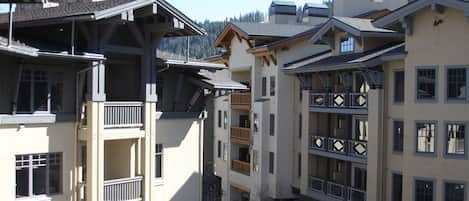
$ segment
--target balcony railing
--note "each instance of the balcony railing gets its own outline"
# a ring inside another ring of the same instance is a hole
[[[106,102],[104,106],[104,128],[138,128],[143,127],[144,104],[141,102]]]
[[[333,138],[324,137],[320,136],[312,135],[310,137],[310,149],[325,151],[338,154],[351,156],[361,158],[367,158],[367,142],[354,140],[349,140]]]
[[[251,93],[247,92],[243,93],[232,93],[231,96],[231,105],[233,109],[250,109],[251,103]]]
[[[232,143],[241,144],[250,145],[251,141],[251,129],[249,128],[231,127],[231,141]]]
[[[310,106],[312,107],[333,108],[356,109],[367,109],[368,105],[368,93],[316,93],[312,92],[314,93],[310,93]]]
[[[127,178],[123,179],[109,180],[104,182],[104,201],[127,201],[142,200],[142,187],[143,177],[136,177],[134,178]]]
[[[236,160],[232,160],[231,167],[232,170],[249,176],[250,174],[250,164],[251,163],[242,161]]]
[[[309,188],[315,192],[319,193],[324,194],[333,198],[343,200],[345,197],[347,201],[366,201],[366,191],[357,189],[352,187],[348,187],[331,181],[327,181],[316,177],[310,176],[309,179]]]

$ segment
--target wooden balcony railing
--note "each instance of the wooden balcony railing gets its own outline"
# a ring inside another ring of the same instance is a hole
[[[136,128],[143,127],[143,123],[144,105],[142,102],[106,102],[104,108],[104,128]]]
[[[251,107],[251,93],[249,92],[245,93],[232,93],[231,96],[231,105],[232,109],[245,110],[249,110]]]
[[[104,201],[127,201],[142,200],[142,188],[143,176],[138,176],[140,177],[130,178],[118,179],[112,180],[108,180],[104,182]]]
[[[247,145],[250,145],[251,143],[251,129],[249,128],[231,127],[231,143]]]
[[[232,160],[231,167],[232,170],[249,176],[250,174],[250,164],[249,162],[245,162],[237,160]]]

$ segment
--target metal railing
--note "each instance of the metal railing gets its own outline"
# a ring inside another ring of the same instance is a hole
[[[143,127],[144,104],[141,102],[106,102],[104,106],[104,128],[136,128]]]
[[[243,144],[248,144],[248,146],[251,142],[251,129],[249,128],[231,127],[231,141],[232,143]]]
[[[133,178],[128,178],[112,180],[108,180],[104,182],[104,201],[121,201],[140,200],[142,197],[142,186],[143,178],[144,177],[141,176]]]
[[[310,176],[308,182],[308,187],[312,190],[316,192],[321,193],[334,198],[342,200],[346,199],[348,201],[366,201],[366,191],[347,186],[330,181],[327,181],[323,179],[312,176]]]
[[[232,170],[249,176],[250,174],[250,164],[249,162],[245,162],[237,160],[232,160],[231,167]]]
[[[318,150],[323,151],[328,151],[328,152],[351,156],[361,158],[367,158],[367,142],[354,140],[349,140],[333,138],[324,137],[322,136],[310,135],[310,149]]]
[[[367,109],[368,105],[368,93],[346,93],[342,92],[324,93],[315,93],[311,92],[310,95],[310,106],[313,107],[336,108],[359,109]]]

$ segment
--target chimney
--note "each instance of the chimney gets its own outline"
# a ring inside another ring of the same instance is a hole
[[[273,1],[269,9],[269,23],[278,24],[296,24],[298,23],[297,12],[297,8],[295,3],[291,1]]]
[[[330,11],[328,6],[324,4],[306,3],[303,8],[303,20],[302,18],[303,23],[311,24],[312,25],[316,25],[326,22],[330,14]]]

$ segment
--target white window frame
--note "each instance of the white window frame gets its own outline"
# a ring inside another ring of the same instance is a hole
[[[155,144],[155,163],[156,163],[156,159],[158,155],[159,156],[161,157],[160,168],[161,176],[159,177],[157,177],[156,172],[157,168],[155,164],[155,176],[154,176],[157,182],[160,182],[164,180],[164,144]],[[162,151],[158,152],[156,151],[158,151],[157,146],[161,146],[160,150]]]

